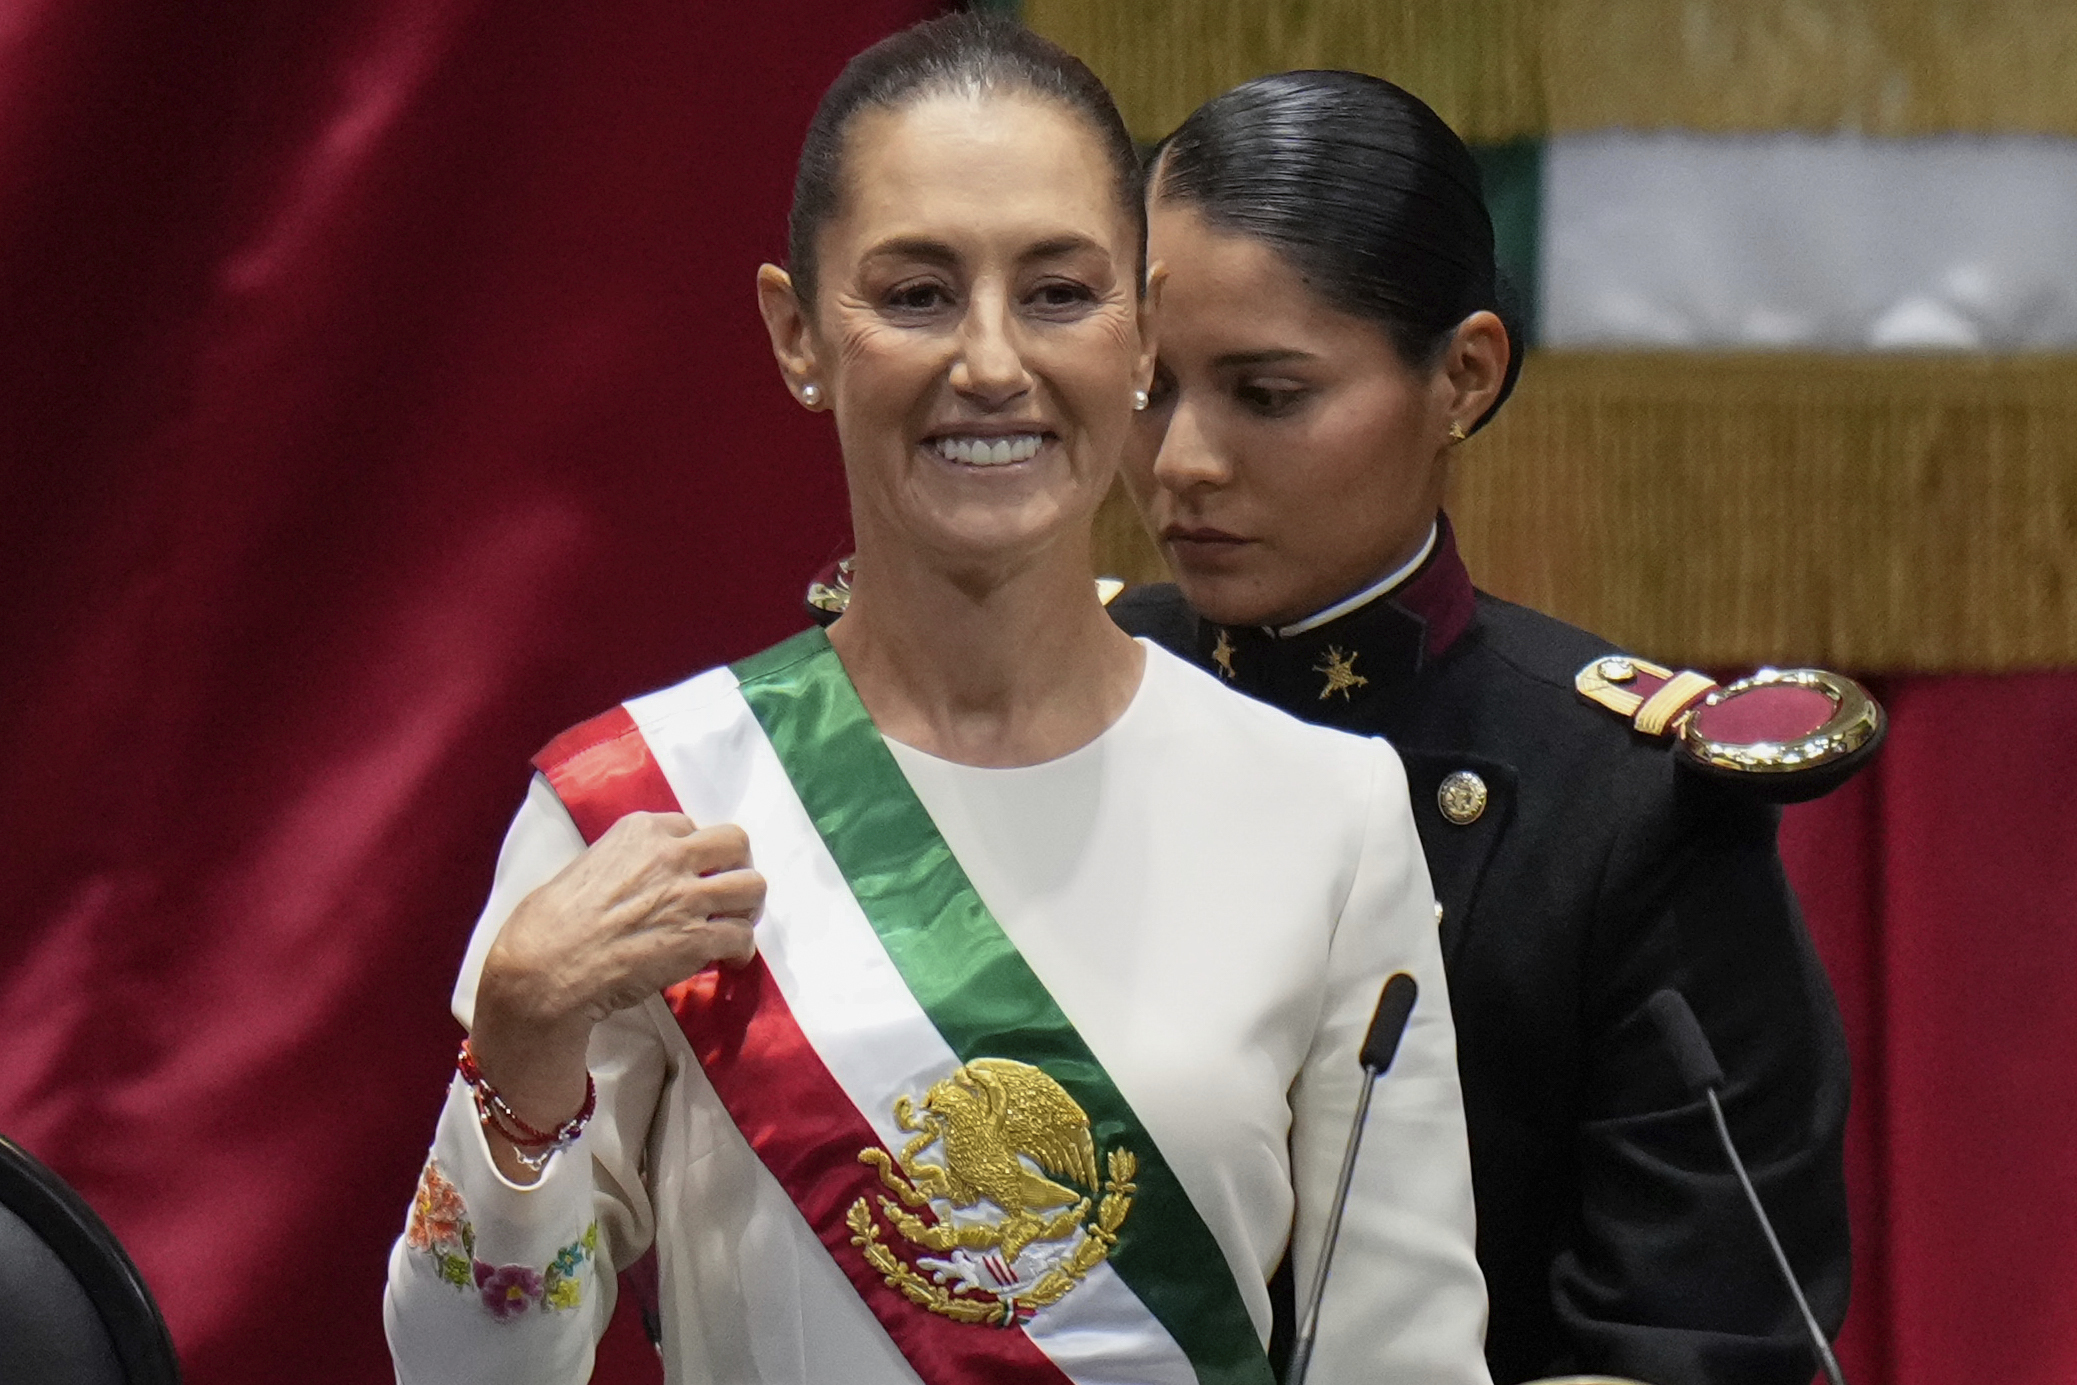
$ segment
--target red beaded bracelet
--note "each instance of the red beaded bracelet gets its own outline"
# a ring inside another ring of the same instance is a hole
[[[512,1145],[519,1163],[537,1174],[556,1151],[574,1142],[596,1112],[597,1094],[595,1080],[587,1073],[587,1095],[579,1112],[551,1131],[541,1131],[522,1119],[484,1077],[465,1038],[458,1053],[457,1070],[472,1094],[481,1123]]]

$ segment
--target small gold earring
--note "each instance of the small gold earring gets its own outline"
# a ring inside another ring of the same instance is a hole
[[[1144,389],[1135,389],[1134,394],[1134,411],[1144,411],[1149,407],[1150,399],[1148,391]]]
[[[811,409],[819,406],[822,398],[821,388],[813,382],[802,384],[800,391],[800,398],[802,403]]]
[[[1453,444],[1460,444],[1466,441],[1468,437],[1460,422],[1452,421],[1449,427],[1449,436]]]

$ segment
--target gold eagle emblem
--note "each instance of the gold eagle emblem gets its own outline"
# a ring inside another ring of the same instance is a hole
[[[898,1099],[893,1111],[898,1127],[912,1134],[897,1157],[876,1146],[861,1151],[858,1160],[875,1168],[890,1195],[877,1198],[882,1218],[912,1248],[940,1253],[906,1260],[887,1243],[865,1197],[858,1198],[846,1215],[853,1242],[890,1285],[918,1305],[959,1321],[1008,1325],[1061,1298],[1110,1253],[1136,1192],[1137,1157],[1122,1147],[1110,1151],[1101,1175],[1087,1115],[1060,1084],[1038,1067],[1003,1058],[976,1058],[929,1088],[919,1108],[907,1095]]]

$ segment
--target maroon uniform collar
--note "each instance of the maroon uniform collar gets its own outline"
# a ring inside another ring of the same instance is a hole
[[[1198,627],[1198,654],[1220,676],[1249,694],[1317,720],[1324,701],[1336,711],[1370,705],[1409,681],[1442,656],[1467,632],[1475,612],[1475,593],[1446,515],[1438,515],[1436,543],[1428,558],[1402,584],[1353,610],[1296,635],[1283,636],[1255,627],[1223,626],[1200,620]]]

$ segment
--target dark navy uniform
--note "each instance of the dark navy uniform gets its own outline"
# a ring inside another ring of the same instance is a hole
[[[1690,1003],[1728,1075],[1722,1096],[1731,1128],[1821,1324],[1835,1334],[1847,1308],[1850,1258],[1841,1152],[1848,1098],[1847,1054],[1837,1008],[1785,877],[1776,846],[1777,809],[1729,780],[1692,772],[1667,746],[1580,695],[1574,677],[1615,651],[1591,634],[1474,590],[1444,521],[1432,556],[1399,588],[1322,626],[1289,638],[1199,621],[1172,585],[1133,588],[1110,605],[1117,623],[1215,671],[1234,687],[1315,722],[1388,738],[1403,757],[1437,896],[1455,1014],[1479,1220],[1478,1249],[1492,1301],[1487,1353],[1497,1385],[1574,1372],[1606,1372],[1662,1385],[1808,1385],[1812,1350],[1700,1103],[1687,1097],[1644,1004],[1660,987],[1676,987]]]

